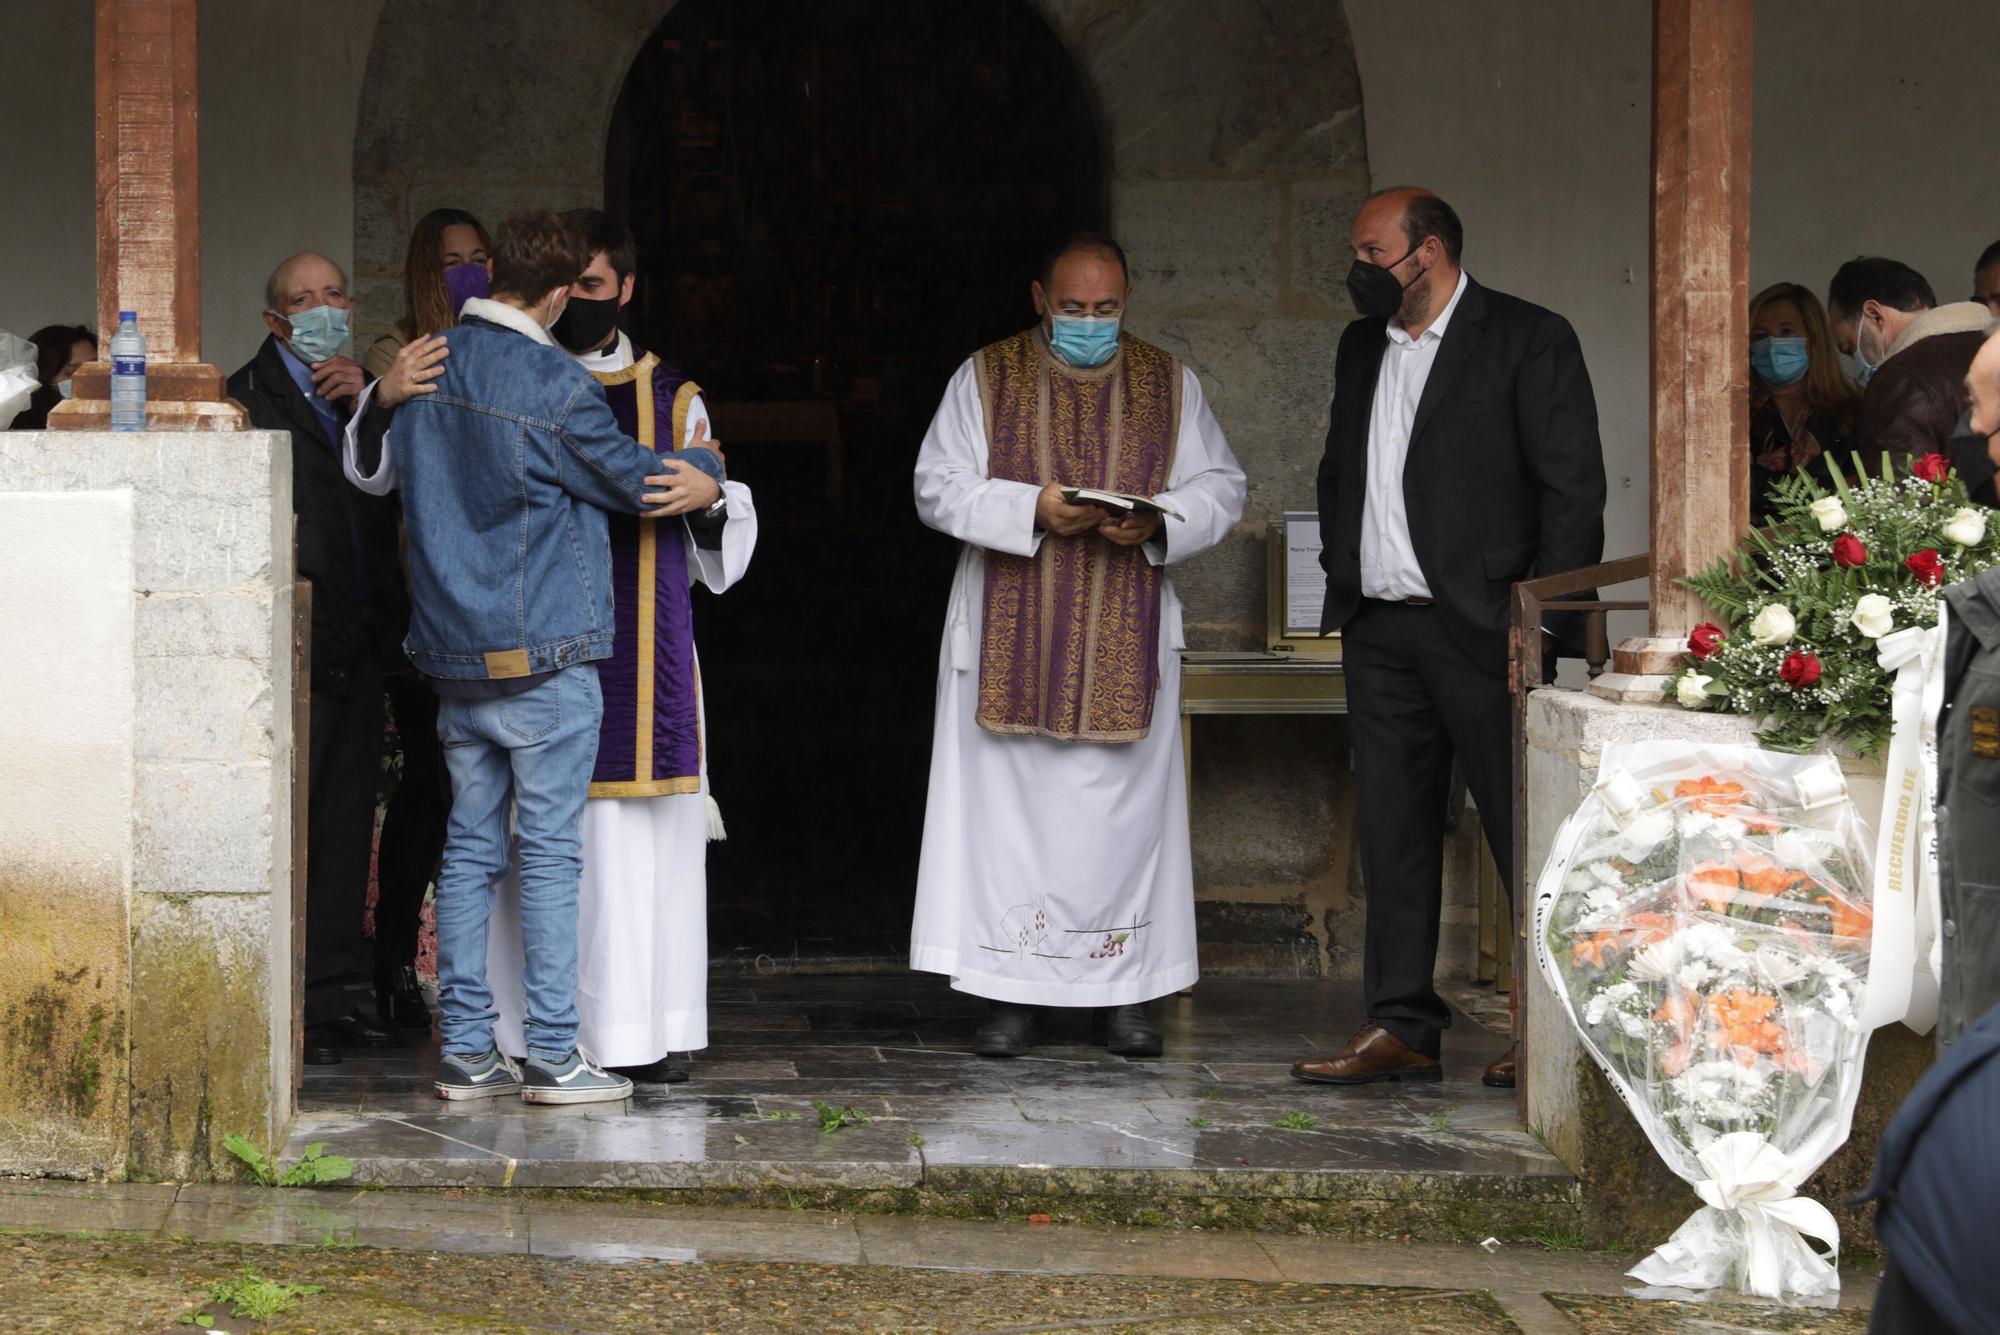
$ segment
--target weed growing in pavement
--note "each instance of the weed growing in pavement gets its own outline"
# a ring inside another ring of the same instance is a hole
[[[1320,1117],[1299,1111],[1293,1111],[1282,1115],[1272,1124],[1279,1129],[1309,1131],[1317,1129],[1320,1123]]]
[[[817,1113],[822,1134],[829,1134],[840,1130],[847,1126],[865,1124],[872,1120],[869,1116],[851,1107],[839,1108],[822,1101],[814,1100],[813,1105]]]
[[[1578,1251],[1589,1250],[1588,1243],[1581,1229],[1544,1227],[1535,1231],[1530,1239],[1550,1251]]]
[[[231,1134],[224,1137],[223,1146],[227,1151],[249,1166],[258,1183],[264,1186],[293,1187],[310,1186],[352,1178],[355,1166],[352,1160],[343,1156],[325,1154],[325,1141],[306,1146],[301,1158],[280,1173],[276,1158],[266,1155],[241,1134]]]
[[[235,1278],[218,1281],[209,1288],[208,1299],[210,1304],[229,1308],[233,1317],[259,1321],[268,1320],[291,1308],[300,1299],[324,1292],[323,1286],[307,1284],[288,1284],[263,1278],[246,1267]],[[212,1316],[208,1311],[196,1310],[183,1318],[183,1324],[212,1325]]]
[[[1445,1105],[1433,1111],[1430,1119],[1432,1128],[1440,1133],[1449,1130],[1451,1116],[1456,1110],[1456,1105]]]
[[[914,1148],[923,1148],[927,1143],[924,1137],[919,1133],[913,1130],[909,1133],[908,1140],[909,1145]]]
[[[323,1249],[355,1249],[365,1246],[353,1233],[343,1236],[328,1230],[321,1232],[316,1247]]]
[[[1192,1117],[1187,1120],[1187,1125],[1193,1128],[1200,1129],[1211,1127],[1215,1124],[1213,1119],[1205,1117]]]
[[[1207,1101],[1220,1101],[1229,1097],[1225,1088],[1219,1084],[1204,1091],[1200,1097]]]

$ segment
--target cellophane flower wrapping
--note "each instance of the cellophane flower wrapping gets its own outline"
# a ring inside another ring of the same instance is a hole
[[[1838,1292],[1836,1230],[1825,1208],[1794,1195],[1796,1187],[1848,1137],[1868,1034],[1860,1020],[1872,931],[1868,840],[1833,757],[1785,755],[1754,748],[1654,742],[1605,748],[1597,784],[1559,832],[1535,894],[1537,959],[1581,1037],[1666,1164],[1709,1202],[1633,1274],[1651,1284],[1687,1288],[1733,1287],[1771,1299],[1810,1300]]]

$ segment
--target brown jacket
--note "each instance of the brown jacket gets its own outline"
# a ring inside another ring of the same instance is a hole
[[[1861,408],[1859,443],[1865,462],[1874,467],[1885,450],[1906,467],[1912,457],[1929,453],[1946,454],[1965,410],[1964,380],[1994,318],[1982,303],[1960,302],[1939,307],[1916,316],[1892,345],[1888,358],[1867,383]]]

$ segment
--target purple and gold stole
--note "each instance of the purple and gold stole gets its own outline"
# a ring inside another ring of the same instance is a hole
[[[611,657],[598,662],[604,709],[590,798],[645,797],[699,792],[702,749],[699,721],[699,681],[694,652],[691,596],[682,523],[612,513],[609,524],[615,633]],[[700,387],[649,352],[623,371],[595,375],[622,431],[661,455],[675,452],[684,438],[688,408]]]
[[[1158,657],[1163,573],[1138,547],[1121,547],[1089,533],[1067,538],[1047,533],[1033,558],[987,552],[977,722],[990,733],[1100,742],[1138,741],[1149,732],[1160,677]],[[977,356],[992,478],[1042,485],[1049,481],[1150,496],[1167,491],[1179,426],[1182,369],[1171,355],[1130,335],[1121,336],[1118,353],[1101,368],[1073,369],[1053,356],[1039,327],[984,348]]]

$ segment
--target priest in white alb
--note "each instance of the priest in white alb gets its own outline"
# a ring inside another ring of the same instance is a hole
[[[1123,252],[1111,238],[1085,232],[1059,245],[1031,288],[1039,324],[974,354],[954,375],[917,458],[914,491],[921,520],[964,544],[945,617],[926,820],[912,938],[912,967],[949,976],[953,987],[991,1001],[973,1044],[981,1056],[1020,1056],[1039,1040],[1045,1007],[1092,1008],[1092,1038],[1123,1056],[1158,1056],[1162,1042],[1146,1003],[1192,984],[1198,975],[1187,802],[1178,725],[1182,613],[1168,568],[1221,543],[1242,516],[1246,482],[1194,374],[1168,353],[1120,330],[1131,289]]]

